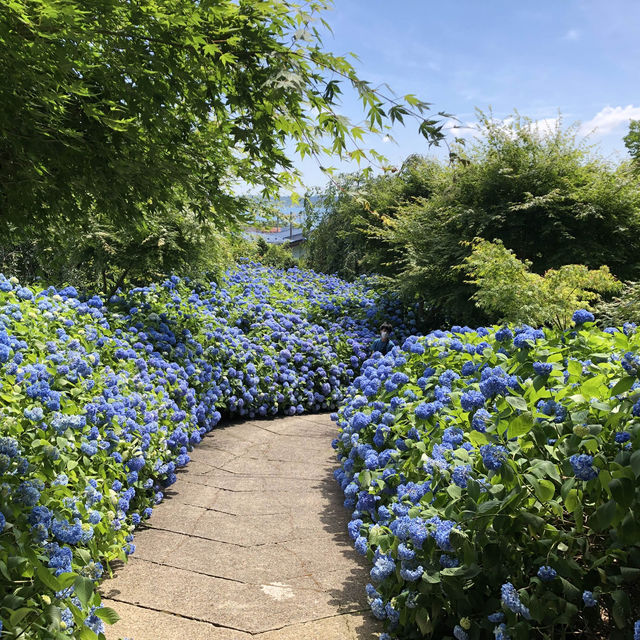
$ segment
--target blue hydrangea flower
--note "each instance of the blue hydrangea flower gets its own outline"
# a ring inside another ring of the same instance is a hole
[[[458,486],[462,488],[466,488],[468,483],[468,479],[470,475],[471,471],[471,465],[459,465],[455,467],[452,473],[452,479],[454,483]]]
[[[459,559],[455,557],[451,556],[447,554],[441,554],[439,559],[440,565],[444,568],[453,568],[459,566]]]
[[[593,607],[597,606],[597,599],[593,593],[589,590],[585,590],[582,595],[582,597],[585,607]]]
[[[500,342],[507,342],[513,339],[513,333],[508,327],[504,327],[495,332],[495,339]]]
[[[387,615],[384,603],[380,597],[376,597],[370,602],[370,606],[373,614],[377,619],[382,620],[386,619]]]
[[[535,374],[541,376],[545,377],[549,375],[553,369],[553,364],[546,362],[534,362],[533,367]]]
[[[581,455],[574,454],[569,459],[575,475],[578,480],[589,481],[596,478],[598,475],[598,471],[593,466],[593,456],[585,454],[579,454]]]
[[[507,628],[505,623],[502,623],[494,628],[494,640],[511,640],[511,638],[507,632]]]
[[[584,309],[580,309],[575,311],[572,317],[573,322],[577,325],[581,325],[588,322],[594,322],[595,318],[592,313]]]
[[[381,582],[395,571],[395,563],[390,555],[379,555],[373,567],[370,572],[371,577],[374,582]]]
[[[487,444],[480,447],[480,451],[483,462],[486,468],[489,470],[497,471],[501,468],[507,455],[507,451],[505,447],[498,445]]]
[[[482,408],[475,412],[472,418],[472,428],[477,431],[483,433],[486,431],[486,425],[487,421],[491,419],[491,414],[485,409]]]
[[[354,546],[357,552],[362,555],[366,555],[368,548],[368,542],[367,538],[363,536],[359,536],[355,541]]]
[[[485,402],[485,396],[480,392],[475,390],[471,390],[462,394],[461,399],[461,405],[464,411],[470,412],[483,407]]]
[[[557,574],[556,570],[551,567],[547,565],[542,565],[538,570],[537,574],[538,578],[544,582],[551,581],[556,578]]]
[[[453,634],[455,639],[458,640],[468,640],[468,635],[464,629],[459,625],[456,625],[453,630]]]
[[[416,407],[415,412],[416,417],[420,419],[425,420],[436,414],[439,409],[438,403],[434,402],[430,402],[428,403],[421,403]]]
[[[414,582],[418,580],[422,577],[424,570],[422,566],[418,566],[414,569],[404,566],[402,566],[400,570],[400,576],[405,580],[410,582]]]
[[[530,613],[528,608],[523,605],[517,592],[512,583],[508,582],[501,586],[501,596],[503,605],[515,613],[522,615],[526,619],[530,619]]]

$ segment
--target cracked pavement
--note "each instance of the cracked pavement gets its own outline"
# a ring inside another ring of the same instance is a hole
[[[113,607],[122,619],[106,631],[107,639],[162,640],[374,640],[383,629],[370,613],[363,586],[369,581],[367,562],[354,551],[346,531],[348,512],[342,505],[343,496],[332,474],[337,464],[330,443],[337,430],[327,415],[309,415],[233,424],[215,429],[190,453],[192,459],[144,527],[136,532],[136,551],[127,564],[116,567],[113,578],[102,582],[103,605]]]

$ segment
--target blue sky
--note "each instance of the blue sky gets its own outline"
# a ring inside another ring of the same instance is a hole
[[[440,3],[429,0],[336,0],[334,9],[325,15],[334,32],[324,38],[326,48],[337,54],[356,53],[361,60],[355,63],[361,77],[376,85],[387,81],[397,94],[413,93],[433,104],[435,112],[442,110],[453,114],[463,123],[475,123],[475,108],[492,109],[495,118],[505,118],[516,109],[523,115],[545,122],[561,113],[564,123],[581,122],[580,135],[595,130],[589,140],[599,145],[600,153],[613,161],[627,157],[622,138],[626,134],[629,118],[640,119],[640,0],[539,0],[532,2],[493,0],[449,0]],[[398,143],[377,141],[376,147],[397,165],[411,153],[430,153],[414,126],[396,127],[392,135]],[[327,181],[313,160],[295,161],[308,185],[322,185]],[[342,112],[356,122],[363,116],[353,95],[343,99]],[[339,169],[349,168],[333,162]]]

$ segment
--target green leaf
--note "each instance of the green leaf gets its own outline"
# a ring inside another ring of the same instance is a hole
[[[533,421],[532,414],[528,411],[519,415],[512,420],[509,421],[509,425],[507,431],[507,436],[509,439],[521,436],[529,432],[533,426]]]
[[[44,612],[45,612],[45,616],[49,624],[50,625],[57,629],[59,628],[61,620],[61,609],[57,606],[52,604],[46,606]]]
[[[588,399],[594,397],[602,395],[601,390],[606,382],[606,378],[601,374],[599,374],[589,379],[581,385],[580,389],[582,394]]]
[[[50,589],[55,592],[60,591],[63,587],[58,579],[52,574],[50,570],[40,563],[38,562],[36,565],[36,574],[39,579]]]
[[[637,581],[640,576],[640,568],[636,567],[620,567],[620,572],[623,578],[627,582],[633,582]]]
[[[578,495],[578,491],[575,489],[571,489],[564,500],[565,507],[568,512],[573,513],[578,505],[579,504]]]
[[[609,484],[609,488],[614,499],[618,504],[625,508],[629,508],[633,502],[635,497],[635,483],[628,478],[614,478]]]
[[[573,600],[574,601],[579,599],[581,595],[581,591],[577,588],[570,582],[564,578],[561,577],[560,579],[565,597],[569,600]]]
[[[416,611],[416,622],[422,634],[425,636],[429,635],[433,630],[433,625],[430,618],[429,612],[425,608],[421,607]]]
[[[77,576],[74,583],[74,588],[75,594],[79,599],[83,606],[87,607],[92,596],[93,596],[94,584],[92,580],[83,576]]]
[[[65,589],[71,586],[75,581],[77,574],[73,572],[66,572],[61,574],[56,578],[60,585],[60,590]]]
[[[466,434],[470,442],[477,448],[489,442],[489,440],[486,434],[473,430]]]
[[[635,381],[635,377],[627,376],[620,379],[613,387],[610,392],[611,397],[624,393],[630,389],[633,385]]]
[[[531,513],[527,511],[520,511],[520,518],[527,524],[534,528],[533,529],[538,531],[542,530],[545,524],[545,520],[541,517],[537,515]]]
[[[519,410],[524,411],[528,411],[528,406],[526,401],[523,397],[519,396],[507,396],[506,401],[513,407]]]
[[[560,474],[557,466],[553,462],[546,460],[537,461],[530,470],[537,473],[541,473],[550,478],[558,482],[561,482]]]
[[[630,600],[627,594],[624,591],[618,590],[612,593],[611,596],[614,603],[612,610],[614,621],[617,627],[621,629],[625,628],[627,618],[630,612]]]
[[[35,609],[27,607],[22,607],[10,613],[9,620],[10,625],[14,627],[19,625],[28,615],[34,613],[38,613]]]
[[[582,364],[575,360],[570,360],[567,365],[567,369],[571,375],[578,376],[582,376]]]
[[[79,548],[75,548],[75,553],[80,559],[84,564],[88,564],[92,559],[91,554],[88,549]]]
[[[432,584],[436,584],[441,582],[440,575],[438,571],[431,571],[425,570],[422,576],[422,580],[428,583]]]
[[[542,479],[533,482],[534,490],[536,495],[541,502],[546,502],[552,499],[555,493],[555,487],[553,483],[546,479]]]
[[[115,624],[120,618],[116,611],[109,607],[102,607],[95,610],[95,614],[102,620],[108,624],[111,625]]]
[[[610,500],[599,507],[590,518],[589,523],[591,527],[598,531],[601,531],[609,527],[613,521],[616,513],[616,504],[615,500]]]
[[[630,459],[630,465],[633,472],[637,479],[640,475],[640,449],[633,452]]]
[[[98,635],[93,632],[92,630],[85,626],[80,630],[80,631],[77,637],[80,640],[98,640]]]

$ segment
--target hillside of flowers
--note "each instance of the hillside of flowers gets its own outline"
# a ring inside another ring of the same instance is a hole
[[[591,313],[576,311],[572,328],[565,332],[520,327],[454,328],[419,338],[411,337],[384,357],[378,354],[365,361],[340,411],[333,415],[341,433],[334,443],[342,466],[335,472],[353,516],[348,529],[357,551],[369,558],[372,566],[366,590],[373,614],[386,623],[384,638],[511,639],[593,638],[630,639],[640,637],[638,583],[640,569],[640,337],[634,325],[600,330]]]
[[[0,276],[0,475],[0,631],[3,638],[39,639],[96,638],[117,615],[101,605],[95,586],[115,559],[123,560],[135,550],[133,530],[151,515],[167,487],[176,481],[178,470],[189,462],[189,452],[223,417],[289,415],[336,408],[359,369],[382,309],[388,312],[388,302],[365,286],[294,269],[284,272],[245,262],[228,273],[222,284],[189,282],[173,277],[158,285],[139,288],[106,301],[97,296],[81,298],[73,287],[41,289]]]

